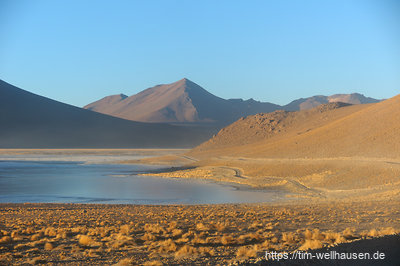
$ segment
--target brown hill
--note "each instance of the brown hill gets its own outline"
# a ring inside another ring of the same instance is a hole
[[[118,148],[159,147],[192,147],[207,139],[210,134],[203,128],[180,127],[165,124],[143,123],[125,120],[97,113],[62,103],[25,91],[0,80],[0,148]],[[110,102],[118,101],[118,97],[114,97]],[[125,98],[121,94],[119,98]]]
[[[337,94],[329,96],[323,96],[321,95],[298,99],[293,101],[282,108],[282,109],[290,111],[307,110],[323,104],[335,102],[341,102],[351,104],[357,104],[376,103],[380,101],[376,99],[368,97],[358,93],[353,93],[351,94]]]
[[[358,105],[338,108],[337,104],[326,105],[305,111],[291,112],[276,112],[269,114],[261,114],[243,119],[222,130],[212,139],[196,148],[192,154],[212,153],[221,154],[234,154],[253,157],[293,157],[300,158],[309,157],[314,158],[359,156],[364,157],[400,157],[400,95],[380,103],[365,105]]]
[[[246,101],[239,99],[234,99],[226,100],[218,97],[210,93],[198,85],[185,78],[174,83],[154,86],[128,98],[121,98],[117,96],[109,96],[88,105],[83,108],[118,117],[135,121],[152,122],[177,122],[202,123],[206,122],[228,124],[244,116],[261,112],[270,112],[279,109],[280,106],[269,103],[258,102],[252,99]]]
[[[351,197],[390,197],[398,194],[400,190],[400,95],[378,103],[346,106],[337,103],[319,106],[313,109],[294,112],[279,111],[267,114],[260,114],[242,119],[225,128],[210,140],[190,151],[186,156],[199,160],[194,164],[202,169],[221,169],[214,173],[216,181],[221,174],[217,172],[226,169],[235,169],[243,174],[244,179],[233,176],[228,180],[259,187],[273,186],[275,182],[283,182],[285,188],[294,191],[303,190],[305,194],[314,190],[324,197],[342,198]],[[352,192],[345,192],[354,189]]]

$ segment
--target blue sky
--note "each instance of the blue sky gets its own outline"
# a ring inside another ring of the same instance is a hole
[[[0,78],[19,87],[44,96],[75,105],[81,106],[110,94],[124,93],[130,95],[157,84],[168,83],[187,77],[212,93],[223,98],[253,98],[257,100],[285,104],[297,98],[321,94],[360,92],[368,96],[378,98],[388,98],[400,93],[400,1],[392,0],[312,0],[240,1],[176,0],[116,1],[0,0]]]

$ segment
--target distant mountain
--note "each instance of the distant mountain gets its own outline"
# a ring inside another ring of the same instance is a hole
[[[213,133],[205,128],[193,128],[188,126],[182,127],[165,124],[145,123],[129,121],[93,112],[49,99],[18,88],[0,80],[0,148],[122,148],[191,147],[198,144],[207,139]],[[111,104],[123,100],[128,96],[120,95],[111,97],[107,101]]]
[[[132,96],[125,98],[120,95],[109,96],[88,105],[83,108],[118,117],[135,121],[152,122],[178,122],[201,123],[217,123],[228,124],[233,122],[241,117],[262,112],[270,112],[280,108],[280,106],[270,103],[259,102],[252,99],[245,101],[241,99],[232,99],[228,100],[220,98],[210,93],[198,85],[185,78],[174,83],[156,86],[145,90]]]
[[[363,95],[358,93],[353,93],[351,94],[337,94],[329,96],[323,96],[321,95],[298,99],[293,101],[290,103],[282,107],[282,109],[289,111],[307,110],[315,107],[319,105],[334,102],[341,102],[351,104],[355,104],[376,103],[381,101],[373,98],[367,97]]]
[[[266,113],[281,110],[293,111],[310,109],[319,105],[332,102],[341,102],[353,104],[368,103],[374,103],[380,101],[357,93],[349,94],[338,94],[330,96],[315,96],[296,100],[284,106],[277,105],[267,102],[259,102],[252,99],[247,100],[237,99],[222,99],[210,93],[195,83],[185,78],[174,83],[156,86],[145,90],[137,94],[128,97],[122,94],[109,96],[85,106],[84,108],[90,110],[134,121],[151,122],[196,123],[214,123],[222,125],[227,125],[242,117],[259,113]]]

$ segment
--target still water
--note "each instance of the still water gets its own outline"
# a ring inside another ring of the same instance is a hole
[[[238,189],[232,186],[217,184],[212,182],[197,180],[188,180],[140,176],[136,174],[156,169],[156,166],[107,164],[86,164],[82,162],[66,161],[0,161],[0,202],[19,203],[25,202],[58,203],[95,203],[128,204],[202,204],[270,202],[283,199],[284,195],[280,192],[274,191],[254,191],[243,189]]]

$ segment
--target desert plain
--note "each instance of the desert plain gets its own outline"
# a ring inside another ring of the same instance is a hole
[[[116,265],[265,265],[273,263],[304,265],[311,263],[336,265],[334,260],[295,260],[277,261],[265,260],[265,251],[289,252],[313,250],[338,250],[346,244],[345,252],[385,252],[386,260],[361,261],[365,263],[392,265],[398,264],[399,225],[400,211],[398,185],[394,178],[400,166],[395,161],[358,159],[329,159],[262,159],[254,160],[226,157],[202,160],[196,158],[187,150],[89,150],[2,150],[2,155],[35,156],[39,154],[49,157],[59,154],[73,157],[91,155],[101,156],[122,155],[122,160],[107,163],[141,163],[165,165],[160,171],[143,174],[168,178],[201,178],[213,182],[230,183],[240,189],[260,190],[273,187],[286,192],[287,197],[283,202],[243,204],[159,205],[70,204],[30,203],[18,204],[4,203],[0,205],[0,264],[5,265]],[[336,185],[329,188],[329,181],[323,189],[321,185],[322,176],[315,174],[301,179],[279,177],[278,171],[292,171],[297,167],[317,172],[321,169],[349,169],[349,164],[359,167],[355,171],[365,168],[363,173],[373,174],[390,166],[388,182],[378,182],[360,188],[344,189],[345,183],[332,182]],[[257,172],[255,168],[260,172],[275,171],[275,177],[257,177]],[[124,160],[132,154],[139,154],[147,158],[136,160]]]

